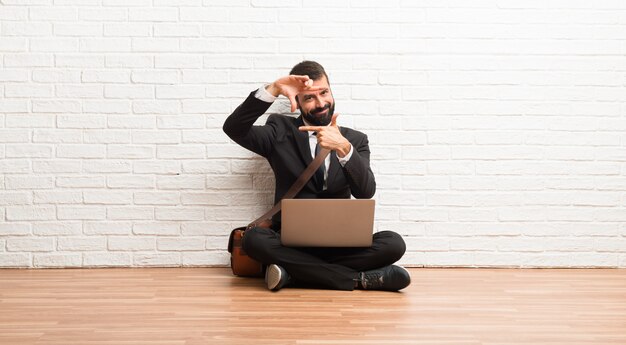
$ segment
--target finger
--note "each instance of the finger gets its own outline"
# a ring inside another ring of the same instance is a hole
[[[336,127],[337,127],[337,122],[336,124],[337,118],[339,114],[335,113],[335,115],[334,113],[331,119],[331,126]]]
[[[306,91],[318,91],[323,89],[323,87],[319,86],[307,86],[305,87]]]
[[[306,81],[310,79],[308,75],[292,75],[291,77],[297,80],[304,81]]]
[[[313,131],[318,132],[324,127],[316,126],[300,126],[299,129],[301,131]]]

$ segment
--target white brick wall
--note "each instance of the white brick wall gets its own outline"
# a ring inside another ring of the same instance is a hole
[[[372,1],[187,0],[96,0],[92,1],[6,0],[0,1],[0,267],[185,266],[227,265],[226,240],[231,228],[245,224],[270,206],[274,181],[267,163],[229,141],[220,128],[225,118],[255,87],[283,75],[301,59],[315,59],[327,67],[342,123],[368,133],[378,182],[376,230],[394,230],[403,234],[409,247],[402,264],[420,266],[609,267],[626,267],[626,2],[619,0],[577,1],[564,0]],[[272,109],[286,109],[284,100]]]

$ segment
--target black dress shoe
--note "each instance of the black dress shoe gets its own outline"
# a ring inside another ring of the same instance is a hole
[[[360,272],[359,277],[359,287],[366,290],[373,290],[396,291],[400,290],[408,286],[411,280],[409,272],[403,267],[394,265],[390,265],[382,268],[363,272]]]
[[[277,291],[286,286],[290,281],[290,277],[285,269],[275,264],[270,264],[267,268],[265,276],[265,281],[269,290],[273,291]]]

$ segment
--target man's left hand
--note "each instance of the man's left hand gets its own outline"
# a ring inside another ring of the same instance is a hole
[[[351,144],[340,132],[336,122],[338,114],[334,114],[332,117],[331,122],[329,126],[303,126],[299,127],[299,131],[312,131],[317,132],[317,139],[320,146],[327,149],[336,151],[338,157],[343,157],[350,152]]]

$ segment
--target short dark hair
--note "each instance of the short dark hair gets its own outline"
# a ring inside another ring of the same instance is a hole
[[[291,70],[289,74],[292,75],[306,75],[313,80],[317,80],[324,76],[328,82],[328,77],[322,65],[314,61],[309,61],[305,60],[295,65]]]

